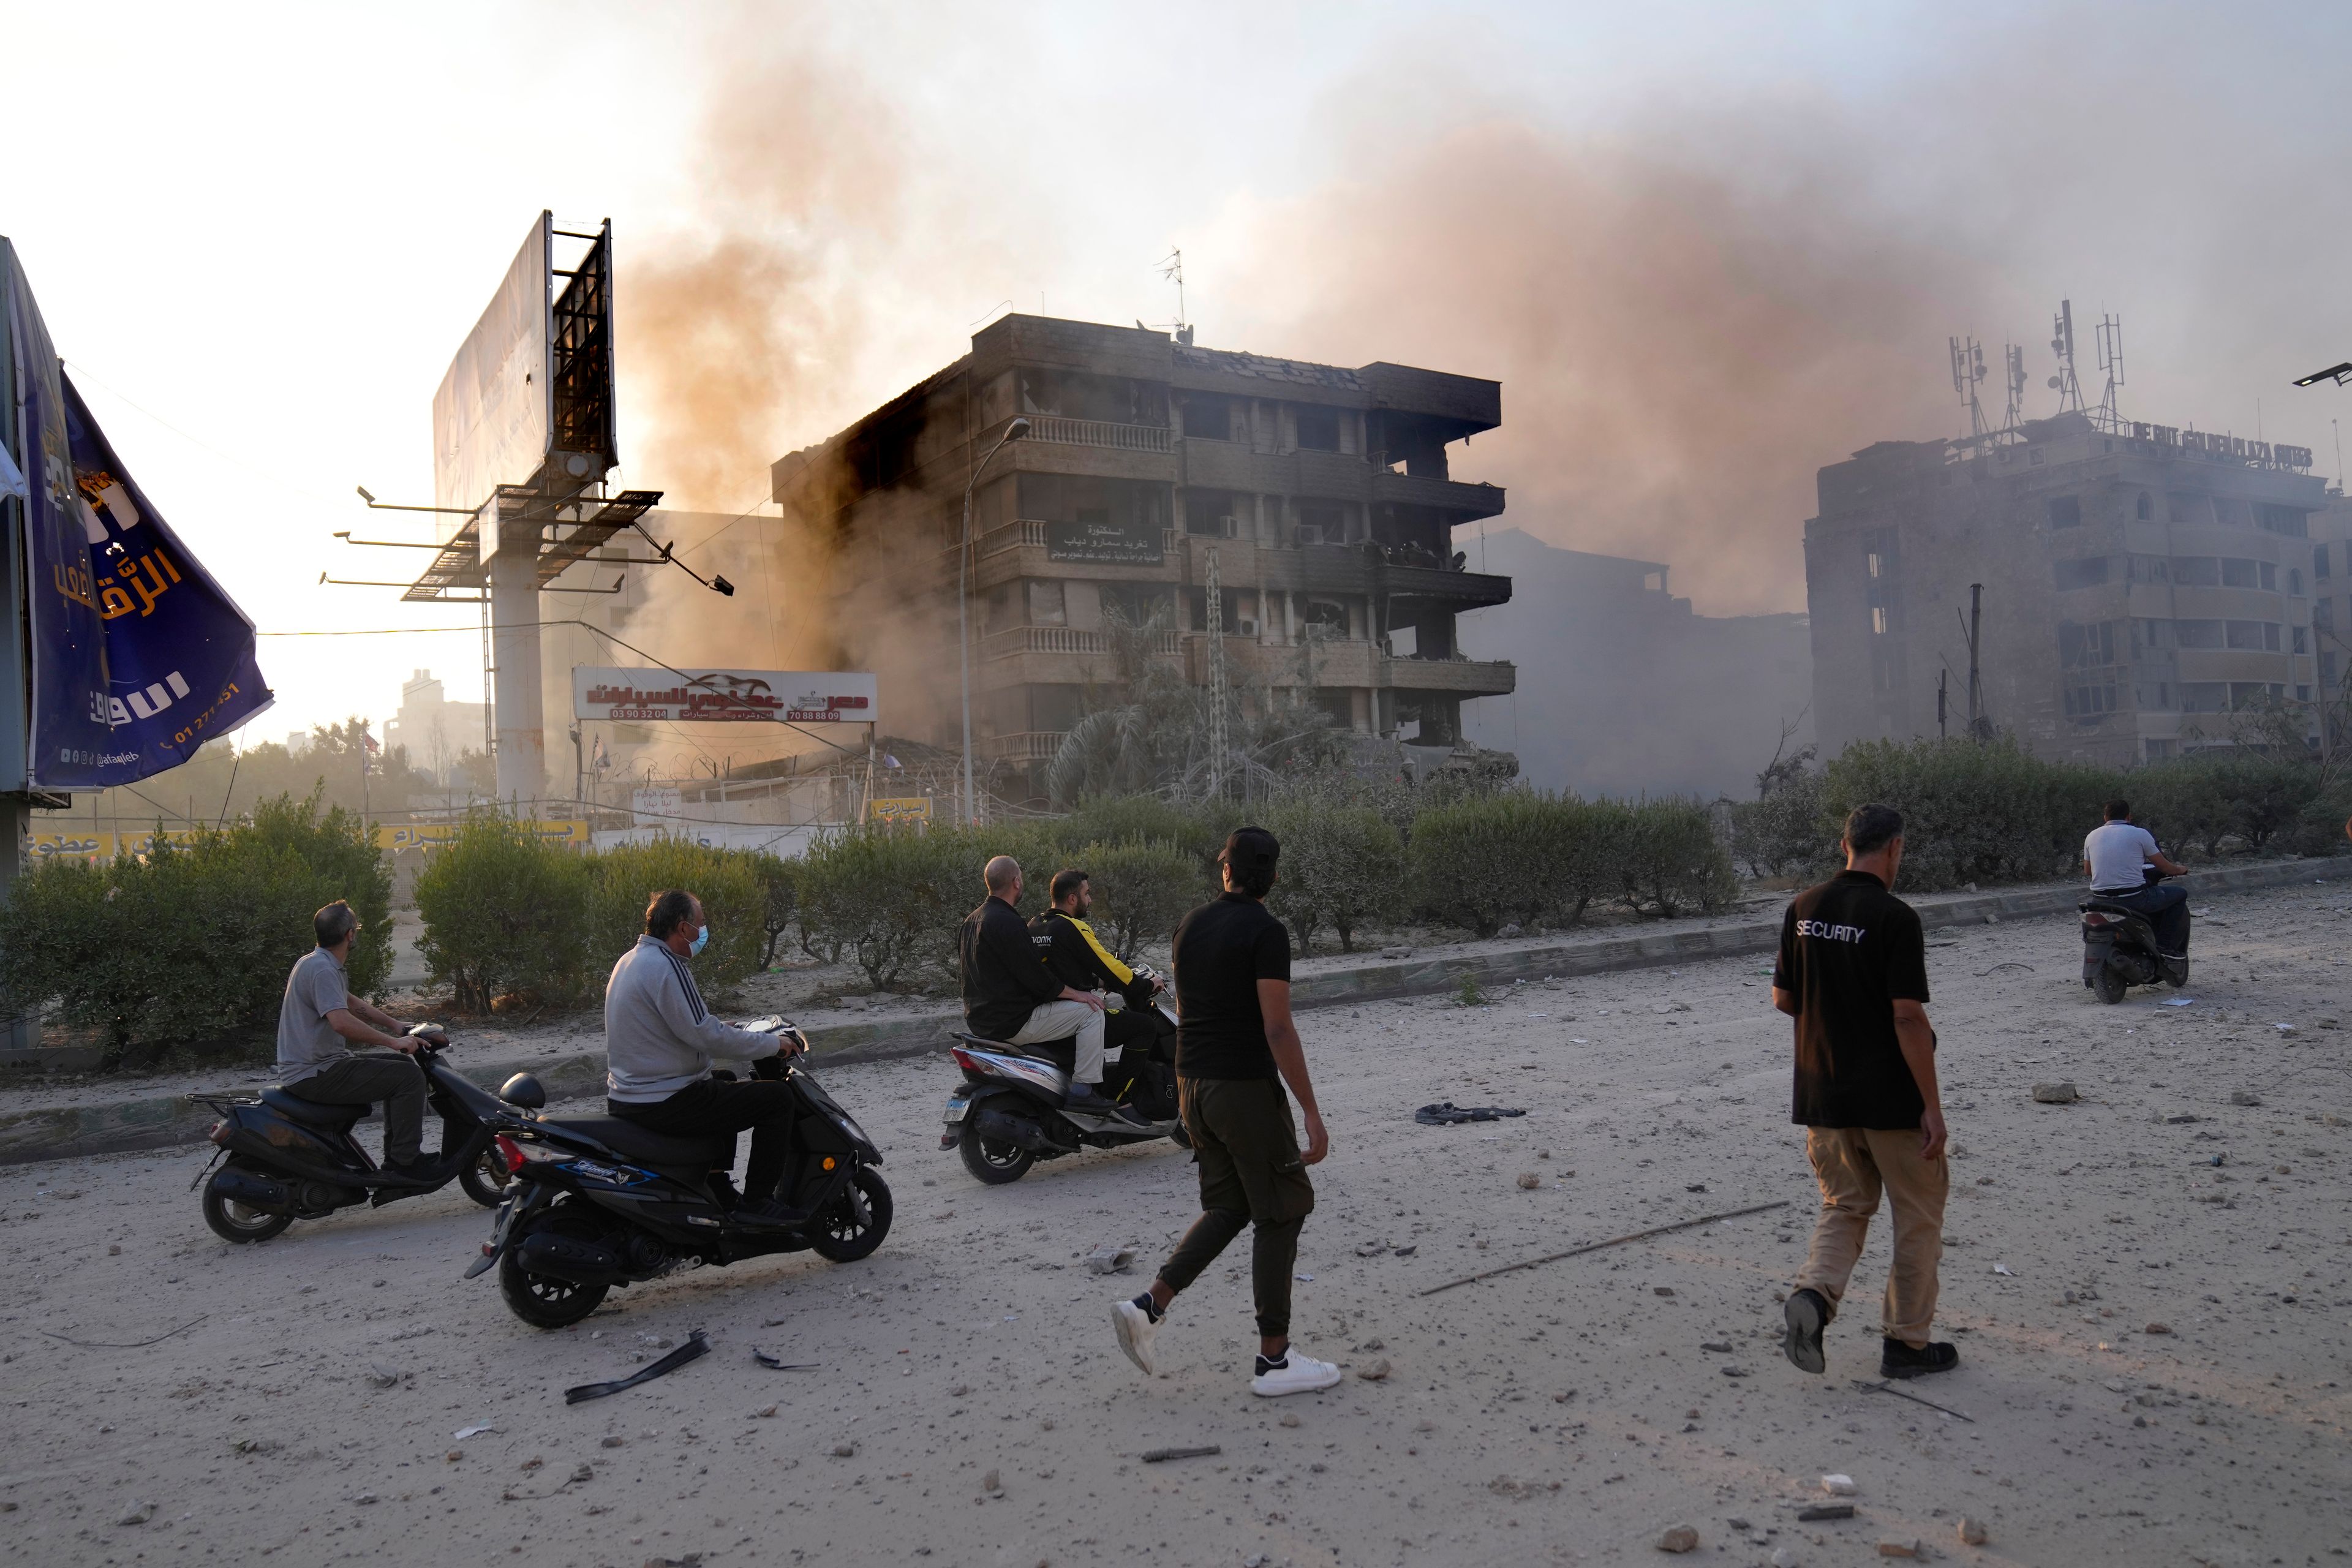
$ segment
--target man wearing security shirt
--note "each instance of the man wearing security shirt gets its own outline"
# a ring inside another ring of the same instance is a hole
[[[1893,1252],[1883,1307],[1881,1376],[1904,1380],[1951,1369],[1959,1360],[1951,1343],[1931,1342],[1948,1177],[1933,1030],[1928,1021],[1923,930],[1917,913],[1890,892],[1904,854],[1903,817],[1890,806],[1865,804],[1851,812],[1843,833],[1847,868],[1830,881],[1800,893],[1786,912],[1772,985],[1773,1005],[1795,1020],[1794,1121],[1807,1128],[1807,1151],[1820,1187],[1821,1207],[1806,1260],[1784,1304],[1785,1354],[1802,1372],[1824,1372],[1823,1330],[1837,1311],[1882,1195],[1892,1208]]]
[[[655,893],[645,916],[646,933],[617,963],[607,984],[608,1112],[666,1138],[726,1138],[724,1162],[715,1163],[709,1181],[723,1205],[730,1203],[735,1133],[749,1127],[752,1139],[743,1195],[731,1205],[738,1222],[796,1225],[807,1216],[779,1204],[774,1195],[783,1172],[793,1094],[783,1082],[713,1077],[712,1058],[757,1059],[795,1048],[779,1035],[741,1030],[713,1017],[699,994],[688,963],[707,944],[709,932],[699,900],[683,889]]]

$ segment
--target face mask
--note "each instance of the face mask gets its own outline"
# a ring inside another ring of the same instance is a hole
[[[689,943],[689,956],[698,956],[709,942],[711,929],[706,923]]]

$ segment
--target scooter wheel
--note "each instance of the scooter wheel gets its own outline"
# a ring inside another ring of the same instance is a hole
[[[983,1138],[973,1121],[968,1121],[962,1130],[959,1150],[964,1165],[975,1178],[986,1184],[1007,1184],[1023,1177],[1035,1161],[1033,1153],[1018,1145]]]
[[[603,1284],[588,1285],[526,1271],[518,1261],[520,1243],[538,1229],[551,1229],[584,1239],[596,1239],[601,1234],[599,1227],[564,1214],[560,1209],[544,1215],[531,1229],[514,1236],[499,1259],[499,1275],[501,1294],[512,1312],[525,1322],[545,1330],[562,1328],[585,1319],[604,1299],[610,1288]]]
[[[291,1215],[270,1214],[220,1196],[207,1181],[202,1198],[203,1214],[209,1227],[223,1239],[240,1244],[255,1243],[269,1239],[282,1233],[291,1223]]]
[[[871,1255],[887,1235],[893,1214],[891,1192],[878,1173],[866,1166],[856,1170],[847,1189],[819,1215],[808,1233],[811,1248],[833,1262],[856,1262]]]
[[[2115,1005],[2124,1001],[2128,988],[2127,983],[2109,966],[2103,965],[2094,976],[2093,984],[2095,993],[2103,1004]]]
[[[458,1184],[468,1198],[486,1208],[495,1209],[503,1202],[513,1178],[497,1144],[493,1142],[485,1149],[476,1162],[458,1172]]]

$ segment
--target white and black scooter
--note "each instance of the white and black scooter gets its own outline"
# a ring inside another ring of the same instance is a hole
[[[2189,982],[2189,959],[2166,957],[2158,947],[2151,921],[2144,913],[2095,892],[2079,902],[2084,944],[2083,980],[2103,1004],[2121,1004],[2129,986],[2165,984],[2178,990]],[[2151,869],[2147,876],[2147,886],[2156,886],[2162,875]]]
[[[1173,1061],[1176,1016],[1163,991],[1143,1013],[1152,1026],[1149,1036],[1129,1041],[1108,1066],[1101,1093],[1129,1108],[1139,1120],[1066,1110],[1066,1093],[1075,1059],[1075,1038],[1020,1047],[957,1031],[950,1051],[965,1079],[950,1093],[945,1110],[941,1149],[959,1148],[968,1171],[985,1184],[1004,1184],[1020,1179],[1037,1159],[1055,1159],[1087,1147],[1117,1148],[1162,1138],[1187,1144],[1178,1114]],[[1149,966],[1136,966],[1139,977],[1158,979]]]

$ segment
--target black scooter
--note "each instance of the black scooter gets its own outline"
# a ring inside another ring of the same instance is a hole
[[[518,1318],[541,1329],[563,1328],[588,1316],[614,1286],[646,1281],[682,1267],[725,1264],[808,1248],[835,1263],[869,1257],[887,1235],[893,1214],[891,1192],[876,1169],[883,1159],[876,1145],[803,1068],[779,1057],[753,1063],[753,1077],[782,1079],[797,1093],[779,1198],[807,1216],[797,1225],[747,1221],[719,1201],[708,1178],[724,1143],[656,1135],[625,1120],[610,1116],[549,1120],[535,1114],[546,1104],[543,1088],[528,1074],[518,1074],[501,1088],[496,1130],[521,1150],[520,1170],[468,1279],[497,1266],[502,1297]],[[781,1033],[805,1051],[805,1038],[789,1024],[771,1017],[741,1026]]]
[[[957,1031],[950,1052],[965,1080],[951,1091],[945,1109],[940,1149],[957,1148],[969,1173],[986,1184],[1005,1184],[1022,1178],[1037,1159],[1055,1159],[1086,1147],[1116,1148],[1164,1138],[1187,1145],[1179,1114],[1172,1055],[1177,1021],[1163,994],[1140,1012],[1149,1028],[1126,1044],[1105,1075],[1102,1091],[1142,1120],[1074,1111],[1066,1104],[1076,1043],[1067,1038],[1024,1047]],[[1135,973],[1148,979],[1157,978],[1148,967],[1138,965]]]
[[[2177,989],[2188,984],[2189,959],[2166,957],[2159,951],[2149,917],[2126,905],[2094,893],[2080,903],[2084,943],[2083,980],[2104,1005],[2121,1004],[2129,986],[2164,983]],[[2146,881],[2152,887],[2161,880],[2160,873],[2150,871]]]
[[[275,1237],[298,1218],[314,1218],[364,1203],[377,1206],[436,1190],[454,1177],[472,1200],[488,1208],[499,1204],[520,1153],[499,1147],[488,1121],[501,1112],[499,1102],[442,1059],[449,1043],[438,1026],[422,1023],[407,1032],[420,1043],[414,1058],[426,1077],[428,1104],[441,1117],[444,1176],[429,1183],[394,1176],[379,1168],[352,1134],[368,1106],[319,1104],[272,1085],[255,1097],[191,1092],[189,1101],[212,1107],[223,1115],[208,1135],[219,1152],[200,1177],[204,1216],[213,1232],[232,1242],[251,1243]]]

